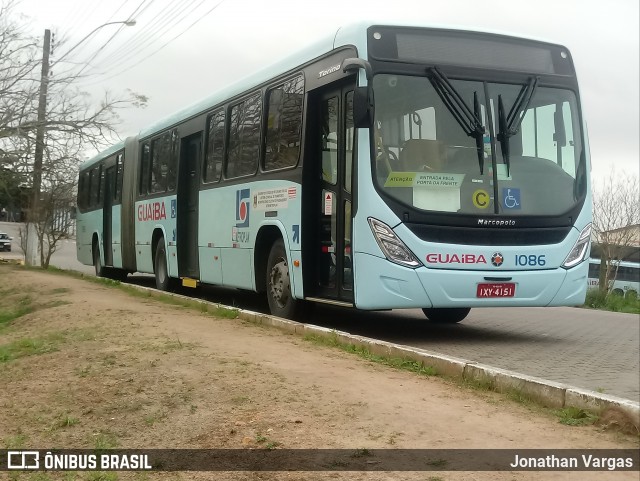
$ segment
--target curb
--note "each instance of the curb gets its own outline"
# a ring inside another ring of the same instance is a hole
[[[614,396],[596,392],[467,360],[420,349],[365,337],[310,324],[294,321],[252,311],[238,309],[238,318],[253,323],[274,327],[288,333],[303,336],[312,334],[316,336],[335,339],[342,344],[365,348],[375,355],[410,360],[435,368],[437,374],[457,380],[487,385],[494,391],[507,394],[516,393],[523,395],[544,407],[558,409],[572,407],[595,413],[600,416],[609,411],[618,411],[640,432],[640,403]],[[217,303],[146,287],[126,284],[137,289],[181,298],[189,301],[231,309],[235,308]]]

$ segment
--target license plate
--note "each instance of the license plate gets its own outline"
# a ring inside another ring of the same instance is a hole
[[[515,283],[481,283],[477,285],[477,298],[499,298],[514,297],[515,291]]]

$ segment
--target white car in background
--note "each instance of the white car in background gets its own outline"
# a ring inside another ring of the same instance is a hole
[[[11,243],[12,239],[8,234],[0,232],[0,251],[11,251]]]

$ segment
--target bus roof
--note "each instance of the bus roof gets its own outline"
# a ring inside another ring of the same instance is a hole
[[[545,40],[525,37],[513,33],[484,30],[477,28],[449,25],[441,25],[431,24],[419,25],[415,21],[397,22],[391,23],[387,21],[376,22],[369,20],[351,23],[340,27],[334,32],[279,61],[272,64],[267,67],[224,87],[213,94],[139,131],[139,138],[145,138],[170,127],[179,122],[200,114],[209,109],[247,91],[319,57],[338,47],[352,45],[356,47],[361,58],[367,59],[366,44],[367,29],[372,26],[383,25],[402,27],[410,27],[473,32],[504,36],[546,43],[554,43]]]
[[[82,171],[90,167],[101,160],[119,151],[120,150],[124,149],[125,142],[121,141],[94,156],[90,158],[81,164],[79,170]]]
[[[178,123],[198,115],[227,100],[245,92],[317,58],[338,47],[352,45],[358,49],[360,58],[367,59],[366,44],[366,36],[368,28],[375,25],[386,26],[409,27],[483,33],[511,37],[538,42],[559,44],[541,39],[522,36],[513,33],[487,30],[459,25],[423,24],[413,21],[381,21],[364,20],[340,26],[337,30],[281,60],[272,64],[267,67],[230,84],[199,101],[158,121],[139,131],[138,136],[142,139],[153,135]],[[85,169],[102,159],[123,148],[125,142],[120,142],[83,163],[80,170]]]

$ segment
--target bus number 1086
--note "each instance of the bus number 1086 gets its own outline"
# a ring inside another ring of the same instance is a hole
[[[515,266],[545,266],[546,262],[545,255],[515,255]]]

